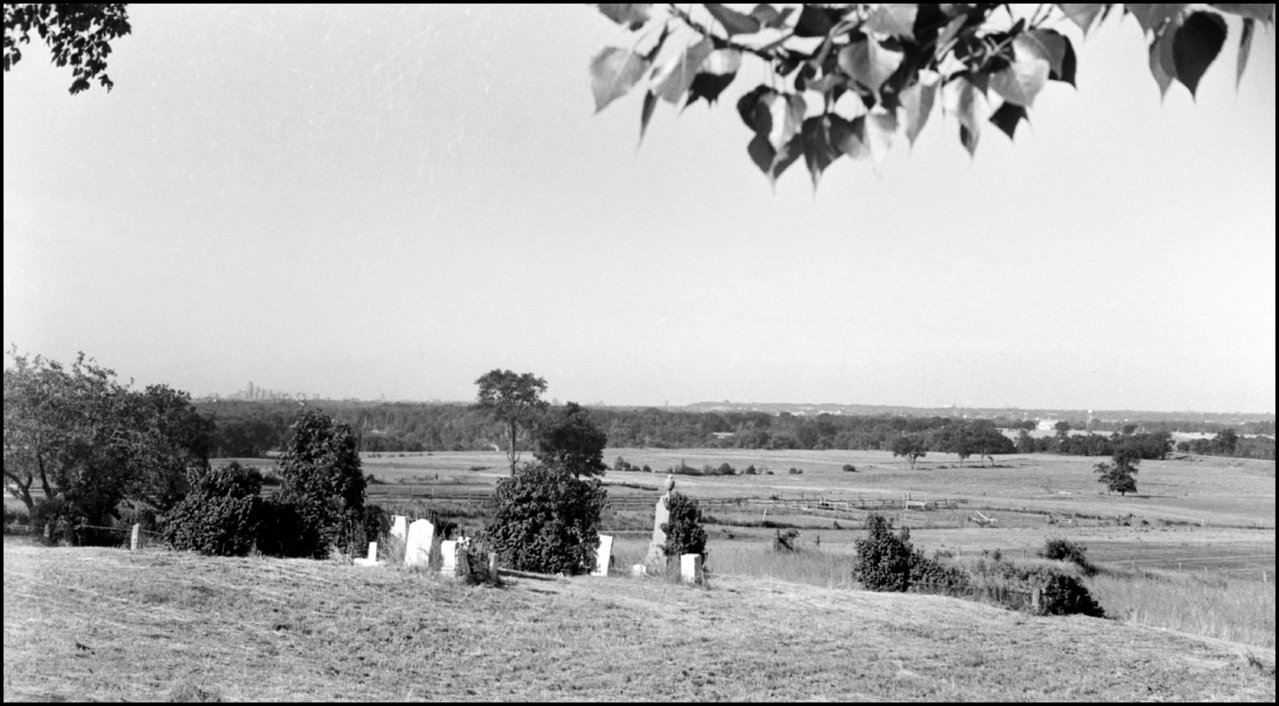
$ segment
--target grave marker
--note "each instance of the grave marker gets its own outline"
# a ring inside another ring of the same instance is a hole
[[[599,535],[599,546],[597,550],[596,565],[595,569],[590,573],[594,576],[607,576],[611,565],[613,536]]]
[[[434,526],[429,520],[419,519],[409,524],[407,533],[406,550],[404,561],[406,565],[429,564],[431,548],[434,537]]]
[[[665,571],[666,563],[665,547],[666,535],[661,526],[669,521],[669,510],[666,503],[675,485],[673,475],[669,474],[664,484],[665,492],[658,500],[655,507],[654,524],[652,539],[644,562],[649,574],[660,574]]]

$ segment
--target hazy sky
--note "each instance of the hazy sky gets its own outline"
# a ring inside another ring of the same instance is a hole
[[[1197,101],[1178,83],[1161,103],[1136,20],[1113,17],[1084,41],[1072,26],[1061,27],[1077,43],[1079,91],[1055,82],[1042,92],[1014,144],[990,126],[973,161],[957,140],[957,122],[936,112],[911,152],[901,137],[880,169],[842,159],[827,172],[815,196],[801,159],[772,189],[746,156],[749,134],[733,106],[766,72],[749,61],[716,110],[660,106],[637,153],[640,90],[595,115],[587,64],[603,45],[630,46],[633,37],[591,8],[580,6],[278,8],[129,6],[133,33],[115,42],[108,69],[116,88],[69,96],[70,71],[52,66],[34,42],[4,81],[4,345],[68,362],[81,350],[139,385],[163,382],[198,396],[258,386],[338,397],[473,400],[476,378],[495,367],[535,373],[549,381],[548,397],[589,403],[661,405],[709,400],[1270,412],[1275,411],[1275,32],[1259,31],[1239,91],[1234,76],[1239,23],[1231,18],[1228,45],[1200,84]]]

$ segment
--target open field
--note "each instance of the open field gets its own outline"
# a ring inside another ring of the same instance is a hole
[[[7,536],[4,545],[4,699],[9,700],[135,700],[217,698],[232,700],[943,700],[1274,700],[1274,650],[1086,617],[1034,617],[946,597],[844,591],[761,579],[715,575],[709,591],[643,578],[508,579],[504,588],[462,586],[401,568],[362,569],[326,561],[214,558],[164,551],[131,552],[107,548],[41,548]]]

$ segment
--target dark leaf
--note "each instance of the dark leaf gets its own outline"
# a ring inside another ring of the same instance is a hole
[[[726,74],[722,75],[703,72],[696,75],[689,88],[686,106],[690,105],[700,98],[706,99],[707,104],[713,106],[722,92],[730,85],[735,78],[735,74]]]
[[[960,139],[961,143],[970,154],[970,156],[975,156],[975,152],[979,135],[970,132],[967,127],[961,124],[960,127]]]
[[[736,34],[749,34],[758,32],[761,28],[760,21],[754,17],[740,13],[721,4],[704,4],[705,9],[722,25],[729,36]]]
[[[646,91],[641,114],[641,125],[640,142],[642,143],[646,130],[648,124],[651,118],[657,103],[657,97],[650,91]]]
[[[895,72],[902,62],[905,54],[901,51],[887,48],[869,36],[867,39],[853,43],[841,50],[838,55],[838,63],[841,69],[851,77],[873,92],[878,93],[885,81]]]
[[[1074,86],[1076,61],[1073,47],[1069,39],[1054,30],[1044,30],[1040,29],[1029,32],[1048,50],[1051,69],[1048,79],[1066,82]]]
[[[840,154],[829,142],[827,123],[825,116],[819,116],[806,119],[803,123],[801,131],[804,157],[812,180],[815,191],[822,173]]]
[[[631,30],[639,29],[650,17],[651,4],[599,4],[598,8],[608,18],[618,24],[625,26]]]
[[[834,26],[835,20],[839,17],[838,13],[832,19],[832,12],[837,12],[805,4],[801,10],[794,33],[795,37],[825,37]]]
[[[1027,119],[1027,113],[1024,107],[1007,101],[991,115],[990,122],[1012,139],[1020,121]]]
[[[745,124],[753,131],[759,132],[755,129],[755,114],[757,106],[763,98],[770,94],[774,93],[773,89],[761,84],[757,86],[738,100],[737,108],[740,116]]]
[[[649,66],[649,62],[639,55],[624,49],[610,47],[602,49],[593,60],[590,67],[592,79],[592,87],[597,113],[614,100],[625,94],[633,87]]]
[[[1202,12],[1193,12],[1177,29],[1173,41],[1173,58],[1176,69],[1176,78],[1188,88],[1194,97],[1199,80],[1218,54],[1225,40],[1227,33],[1224,19],[1216,13]]]

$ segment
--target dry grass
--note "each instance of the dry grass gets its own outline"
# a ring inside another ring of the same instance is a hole
[[[1226,578],[1215,575],[1180,574],[1165,572],[1140,572],[1123,575],[1101,574],[1087,581],[1089,589],[1110,614],[1123,619],[1130,624],[1157,627],[1274,649],[1276,605],[1274,583]]]
[[[510,579],[507,588],[467,587],[391,567],[367,569],[303,560],[209,558],[157,551],[136,553],[110,549],[43,549],[6,540],[4,548],[4,699],[145,700],[176,698],[211,700],[1066,700],[1224,699],[1270,701],[1275,697],[1274,652],[1088,618],[1035,618],[958,600],[930,596],[874,594],[718,575],[709,591],[632,578]]]

